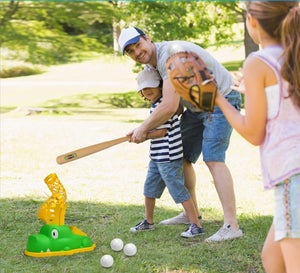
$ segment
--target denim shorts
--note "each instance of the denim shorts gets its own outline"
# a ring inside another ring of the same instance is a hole
[[[275,192],[274,205],[275,203],[274,217],[273,222],[275,230],[275,242],[285,238],[300,238],[300,174],[296,174],[283,182],[277,185],[274,192]]]
[[[148,171],[146,179],[144,186],[144,196],[151,198],[160,198],[165,188],[167,188],[175,203],[181,203],[191,198],[189,193],[184,185],[184,181],[182,165],[182,159],[176,161],[161,163],[157,163],[150,159]]]
[[[188,109],[184,112],[181,118],[181,127],[183,146],[184,158],[193,163],[197,161],[202,151],[203,159],[206,162],[210,162],[214,161],[219,162],[225,162],[225,154],[229,144],[232,128],[219,107],[215,106],[214,108],[214,112],[210,114],[206,112],[193,112]],[[241,101],[241,96],[239,92],[235,91],[231,91],[225,98],[237,109],[240,111]]]

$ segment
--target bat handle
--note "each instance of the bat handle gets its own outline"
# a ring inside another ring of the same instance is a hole
[[[131,136],[126,136],[104,142],[78,149],[62,155],[60,155],[56,158],[56,162],[59,164],[63,164],[89,155],[103,150],[113,146],[129,140]],[[147,135],[146,139],[151,139],[163,137],[166,133],[168,129],[157,129],[159,130],[154,130],[149,132]]]
[[[60,155],[56,158],[56,162],[59,164],[63,164],[89,155],[103,150],[113,146],[129,140],[129,136],[125,136],[123,137],[104,142],[92,145],[82,148],[73,151],[62,155]]]

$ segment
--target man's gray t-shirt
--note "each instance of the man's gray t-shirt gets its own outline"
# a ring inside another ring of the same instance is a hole
[[[211,55],[201,47],[195,44],[189,42],[183,41],[165,41],[158,43],[154,43],[156,48],[157,60],[157,66],[156,68],[160,74],[161,78],[164,80],[168,78],[166,63],[169,56],[167,48],[172,44],[177,44],[181,46],[185,51],[190,51],[194,52],[199,55],[199,57],[203,60],[207,67],[213,74],[218,85],[218,90],[225,96],[232,91],[230,87],[233,83],[231,74]],[[197,111],[195,107],[191,104],[181,99],[183,105],[187,107],[193,111]],[[150,64],[145,66],[149,68],[153,68]]]

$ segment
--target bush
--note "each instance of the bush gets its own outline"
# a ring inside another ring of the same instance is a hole
[[[32,21],[15,20],[3,28],[3,32],[0,33],[1,49],[4,48],[11,53],[11,52],[15,52],[13,59],[23,61],[34,64],[51,65],[63,64],[66,63],[83,60],[91,51],[93,55],[96,53],[113,53],[112,47],[105,44],[103,42],[99,37],[102,37],[99,32],[98,35],[88,35],[90,33],[74,35],[69,35],[61,30],[52,28],[47,28],[44,22]],[[26,54],[18,54],[21,52],[26,52]],[[105,39],[106,43],[110,42]]]
[[[109,101],[110,104],[118,108],[147,108],[149,107],[149,103],[150,102],[146,101],[137,95],[135,91],[131,92],[123,93],[115,93],[114,95],[110,96]]]
[[[20,65],[13,67],[9,68],[5,68],[0,70],[0,78],[6,78],[15,77],[32,75],[37,74],[43,73],[44,71],[39,68],[33,66],[33,67],[28,66],[24,65]]]

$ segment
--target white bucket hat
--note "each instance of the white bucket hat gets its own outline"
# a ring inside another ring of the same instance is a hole
[[[161,80],[160,76],[156,70],[152,69],[145,69],[139,73],[137,79],[138,87],[137,92],[139,92],[145,88],[154,88],[159,86],[161,81]]]

